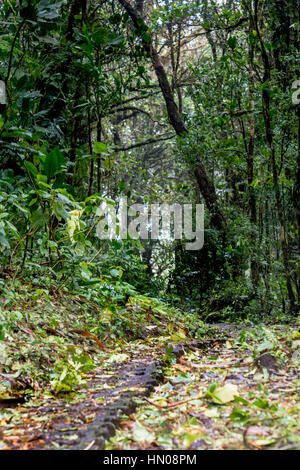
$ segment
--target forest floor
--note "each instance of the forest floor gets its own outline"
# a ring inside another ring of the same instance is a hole
[[[220,324],[211,329],[211,340],[181,343],[166,346],[166,338],[155,335],[155,327],[147,338],[118,345],[114,350],[101,351],[94,369],[86,372],[86,381],[76,388],[76,392],[52,394],[48,392],[38,394],[20,404],[2,400],[0,414],[0,449],[117,449],[121,450],[134,449],[180,449],[300,449],[300,403],[299,399],[300,369],[300,335],[298,326],[248,327]]]

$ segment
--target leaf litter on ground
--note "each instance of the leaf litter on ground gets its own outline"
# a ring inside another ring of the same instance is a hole
[[[297,329],[289,327],[259,327],[253,332],[247,330],[240,332],[233,325],[229,331],[230,338],[224,343],[218,343],[209,351],[189,351],[176,362],[169,366],[164,383],[157,386],[151,396],[135,415],[123,420],[122,426],[107,444],[107,449],[165,449],[169,450],[194,449],[300,449],[300,405],[299,401],[300,365],[295,359],[293,352],[298,345],[293,344],[293,338],[298,335]],[[272,359],[272,367],[268,370],[259,359],[264,352],[269,354]],[[141,442],[141,432],[136,440],[136,426],[142,427],[146,438]]]

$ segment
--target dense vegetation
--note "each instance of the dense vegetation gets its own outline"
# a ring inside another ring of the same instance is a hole
[[[114,341],[143,337],[145,324],[159,324],[160,332],[176,330],[181,340],[187,332],[198,337],[206,331],[205,323],[214,321],[295,322],[299,309],[300,282],[299,261],[300,231],[300,106],[299,102],[300,24],[298,0],[222,0],[194,0],[177,2],[172,0],[2,0],[0,6],[0,341],[8,339],[7,351],[0,347],[0,361],[6,374],[13,369],[16,360],[19,377],[31,377],[17,386],[38,388],[44,380],[57,392],[69,390],[80,381],[80,374],[90,368],[92,359],[75,349],[66,351],[65,338],[76,337],[78,343],[90,340],[102,348]],[[168,204],[203,203],[205,207],[205,241],[202,250],[187,251],[184,240],[102,239],[97,238],[98,207],[106,201],[117,208],[120,197],[127,197],[130,204]],[[13,384],[6,381],[0,392]],[[54,347],[56,356],[49,355]]]
[[[153,296],[168,295],[172,301],[205,316],[238,318],[296,314],[299,300],[299,119],[299,106],[292,101],[293,85],[299,69],[299,23],[297,1],[189,2],[137,2],[132,8],[127,1],[79,1],[67,2],[23,0],[3,2],[1,9],[0,76],[6,88],[6,99],[2,98],[0,183],[1,195],[1,290],[5,288],[9,279],[19,279],[37,286],[80,290],[106,303],[122,302],[131,294],[130,289]],[[194,252],[185,251],[180,240],[167,244],[160,241],[100,241],[95,235],[96,210],[102,200],[108,198],[116,202],[121,195],[127,195],[131,202],[165,203],[204,202],[206,211],[204,248]]]

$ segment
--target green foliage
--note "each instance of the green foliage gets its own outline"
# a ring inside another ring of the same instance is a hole
[[[147,11],[148,22],[138,18],[134,28],[128,14],[121,5],[107,1],[95,15],[95,2],[89,2],[86,13],[78,2],[32,1],[25,2],[4,2],[0,17],[3,32],[0,42],[0,75],[6,85],[7,105],[0,108],[0,241],[1,279],[14,278],[44,288],[47,284],[76,292],[111,312],[113,333],[117,338],[119,330],[140,332],[135,316],[126,318],[125,307],[130,298],[140,295],[167,301],[187,313],[187,323],[196,335],[203,330],[202,321],[258,319],[272,314],[281,319],[297,311],[299,287],[298,166],[295,157],[299,148],[297,110],[291,103],[291,85],[299,67],[298,40],[291,30],[289,40],[278,26],[290,17],[289,25],[297,25],[298,19],[289,6],[286,14],[267,1],[258,13],[252,10],[251,2],[216,5],[211,2],[177,2],[162,2],[157,8]],[[170,203],[202,202],[209,187],[196,189],[193,173],[199,162],[203,164],[218,196],[216,204],[226,220],[227,230],[216,230],[214,222],[215,207],[206,206],[204,248],[196,252],[186,252],[178,239],[175,243],[152,240],[99,240],[96,235],[97,207],[106,200],[116,203],[121,194],[138,203]],[[166,71],[188,133],[175,141],[157,79],[152,72],[147,49],[151,42],[162,46],[162,64],[170,56]],[[207,43],[204,47],[198,34],[193,38],[197,54],[188,53],[191,37],[187,35],[187,24],[202,26]],[[270,123],[273,142],[270,148],[264,112],[266,95],[270,101]],[[266,20],[263,30],[258,32],[248,20],[260,13]],[[252,128],[254,132],[253,155],[249,153]],[[272,67],[266,71],[265,52]],[[226,31],[223,41],[215,31]],[[276,150],[273,163],[271,147]]]
[[[130,2],[136,14],[118,1],[3,0],[0,11],[0,79],[5,98],[0,105],[0,400],[53,400],[69,400],[87,381],[89,372],[100,365],[113,369],[116,363],[129,361],[132,352],[155,356],[158,350],[168,364],[167,381],[156,390],[158,403],[141,409],[137,423],[133,422],[112,443],[117,446],[153,445],[162,449],[228,448],[236,438],[243,447],[286,446],[299,447],[299,408],[296,404],[299,339],[296,316],[299,310],[299,231],[300,225],[299,106],[293,102],[292,93],[300,68],[299,15],[292,2],[273,2],[193,0],[189,1]],[[96,235],[100,209],[106,202],[118,210],[121,195],[133,205],[205,203],[205,240],[202,250],[186,251],[185,238],[176,240],[130,239],[101,239]],[[189,343],[192,338],[203,339],[209,332],[208,322],[240,323],[244,329],[237,340],[230,325],[230,336],[213,329],[215,351],[192,348],[180,362],[174,356],[175,343]],[[263,355],[276,363],[275,375],[260,361]],[[272,322],[292,322],[294,327],[271,328]],[[8,418],[8,438],[13,438],[13,413]]]
[[[88,356],[81,353],[81,351],[77,351],[75,347],[69,347],[65,358],[61,358],[53,364],[53,372],[50,373],[50,384],[53,390],[57,392],[68,392],[73,390],[75,386],[80,385],[84,382],[82,378],[82,374],[94,368],[94,363],[92,359]]]

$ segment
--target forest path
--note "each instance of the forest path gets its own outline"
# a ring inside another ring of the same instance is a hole
[[[27,402],[15,407],[2,406],[1,414],[0,449],[84,449],[92,443],[93,449],[103,449],[105,445],[105,440],[113,435],[123,413],[131,413],[137,406],[133,397],[140,397],[151,392],[162,377],[162,350],[160,341],[155,338],[148,338],[144,341],[133,341],[129,343],[122,349],[109,350],[101,352],[101,358],[93,370],[86,372],[86,384],[78,388],[75,393],[61,394],[56,396],[46,394],[39,399],[35,397]]]
[[[166,356],[162,337],[150,337],[143,340],[129,342],[120,350],[103,352],[102,357],[95,369],[87,373],[87,383],[73,394],[66,395],[61,398],[46,395],[14,407],[1,409],[0,449],[105,449],[137,449],[236,449],[249,448],[260,449],[266,446],[285,448],[300,448],[300,432],[299,379],[300,335],[295,328],[282,327],[247,331],[241,327],[231,325],[217,324],[214,339],[186,344],[179,343],[170,347]],[[150,399],[145,398],[152,392]]]
[[[217,340],[206,350],[194,349],[188,351],[166,370],[164,383],[156,387],[149,400],[141,406],[136,414],[122,421],[121,427],[107,445],[105,449],[160,449],[177,450],[188,449],[192,450],[219,449],[300,449],[300,336],[299,329],[286,326],[251,328],[222,324],[217,324],[217,330],[227,333],[226,342]]]

